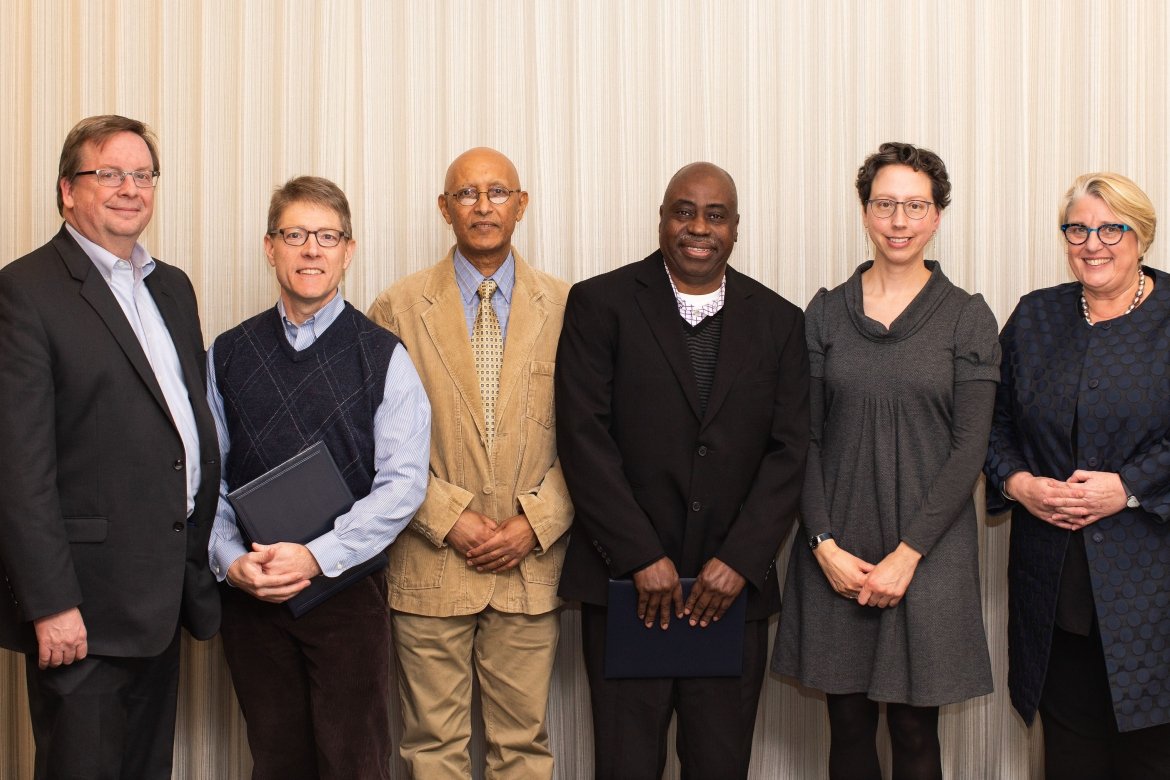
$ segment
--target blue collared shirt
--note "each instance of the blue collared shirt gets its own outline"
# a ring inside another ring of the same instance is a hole
[[[166,324],[145,283],[146,277],[155,270],[156,264],[142,245],[136,242],[129,261],[119,258],[82,235],[71,225],[66,223],[67,230],[94,264],[110,288],[142,347],[161,389],[172,419],[180,435],[184,448],[184,460],[187,480],[186,515],[191,517],[201,478],[201,463],[198,431],[177,351]],[[115,279],[116,275],[125,275],[124,279]]]
[[[430,435],[430,405],[414,365],[404,347],[398,344],[392,354],[386,377],[383,398],[374,415],[375,474],[371,492],[335,521],[333,530],[306,544],[325,576],[336,576],[385,549],[408,524],[424,499],[429,473]],[[221,479],[219,500],[209,545],[210,567],[219,581],[223,581],[231,564],[247,552],[228,498],[226,480]],[[311,346],[332,325],[344,308],[344,300],[339,291],[330,302],[299,326],[287,320],[283,302],[276,303],[289,343],[299,351]],[[216,424],[222,461],[225,465],[230,447],[223,399],[217,387],[213,346],[208,355],[208,399]]]
[[[501,328],[502,338],[506,344],[508,322],[510,313],[510,303],[515,284],[515,262],[511,252],[491,277],[485,277],[456,249],[454,256],[454,264],[456,281],[462,297],[469,339],[479,307],[478,286],[488,278],[497,281],[497,288],[490,299]]]

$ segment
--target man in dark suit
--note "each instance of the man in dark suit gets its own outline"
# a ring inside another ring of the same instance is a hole
[[[646,259],[575,285],[570,292],[557,358],[556,390],[558,451],[577,514],[559,591],[564,598],[582,600],[583,645],[592,698],[597,777],[660,777],[666,759],[666,733],[673,710],[678,716],[678,745],[684,776],[730,778],[747,774],[756,709],[765,666],[767,617],[780,607],[774,560],[797,509],[808,438],[808,365],[801,311],[767,288],[726,266],[738,234],[736,186],[725,171],[706,162],[682,168],[669,182],[660,211],[660,250]],[[631,577],[638,592],[637,614],[648,630],[678,618],[701,628],[720,618],[743,589],[748,589],[742,674],[739,678],[607,679],[604,674],[607,580]],[[679,576],[698,578],[685,602]]]
[[[203,343],[193,288],[184,272],[151,258],[137,240],[151,218],[159,165],[153,133],[140,121],[109,115],[83,119],[67,136],[60,159],[57,204],[66,224],[48,244],[0,269],[0,464],[0,574],[8,586],[0,598],[0,645],[24,653],[39,778],[170,778],[178,682],[180,623],[201,640],[215,634],[220,620],[219,598],[207,560],[207,543],[216,502],[219,468],[214,425],[204,395]]]

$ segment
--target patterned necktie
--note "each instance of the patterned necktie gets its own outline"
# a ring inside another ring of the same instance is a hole
[[[485,421],[486,438],[490,442],[494,440],[495,432],[495,406],[499,389],[499,381],[503,352],[503,342],[501,328],[490,299],[498,286],[495,280],[485,280],[479,285],[478,292],[480,302],[471,336],[471,342],[480,389]]]

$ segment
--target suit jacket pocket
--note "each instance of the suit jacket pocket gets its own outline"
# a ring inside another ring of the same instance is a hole
[[[108,522],[107,517],[65,517],[64,521],[67,538],[70,543],[97,543],[104,542],[107,536]]]
[[[520,568],[523,579],[529,583],[556,586],[559,581],[563,559],[563,550],[557,550],[555,546],[543,555],[528,554],[521,562]]]
[[[528,390],[526,408],[526,416],[546,428],[551,428],[555,420],[554,387],[554,375],[555,363],[550,361],[532,361],[529,366]]]
[[[401,534],[391,547],[390,568],[390,575],[397,587],[406,590],[433,589],[441,586],[450,547],[435,548],[422,536],[413,532]]]

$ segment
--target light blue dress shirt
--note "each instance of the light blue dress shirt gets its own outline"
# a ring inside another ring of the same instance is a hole
[[[404,347],[398,344],[392,354],[386,377],[383,399],[374,415],[375,473],[371,492],[335,521],[333,530],[306,544],[325,576],[335,576],[383,551],[408,524],[423,501],[429,476],[430,433],[430,404],[416,370]],[[209,545],[210,567],[219,581],[223,581],[231,564],[248,551],[236,523],[235,514],[227,498],[227,482],[221,478],[219,500]],[[312,345],[338,317],[345,305],[340,291],[323,308],[298,327],[287,319],[282,301],[276,305],[289,341],[298,352]],[[222,461],[226,465],[230,445],[223,399],[217,387],[213,346],[208,355],[208,399],[216,424]]]
[[[165,322],[145,283],[146,277],[155,270],[156,264],[142,245],[136,243],[129,261],[119,258],[82,235],[66,222],[66,228],[105,279],[141,345],[161,389],[172,419],[182,439],[187,482],[186,515],[191,517],[201,478],[201,463],[198,433],[193,409],[177,352]]]
[[[510,313],[510,303],[515,283],[515,262],[511,252],[492,276],[485,277],[456,249],[454,255],[455,277],[463,300],[469,340],[479,308],[478,287],[484,280],[491,279],[497,281],[497,288],[490,299],[500,325],[502,340],[506,343],[508,322]]]

